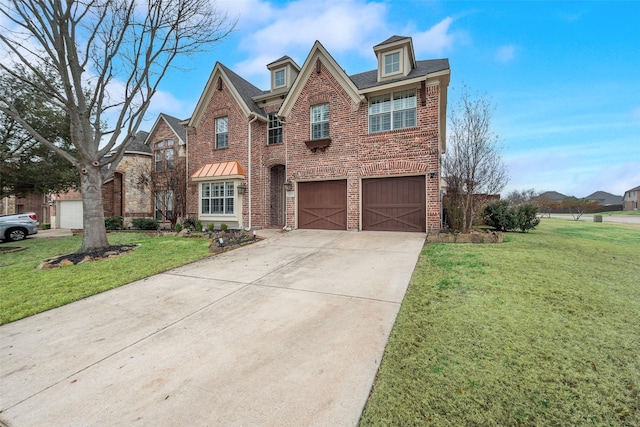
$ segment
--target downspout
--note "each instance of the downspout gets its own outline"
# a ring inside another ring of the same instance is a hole
[[[248,231],[252,229],[252,186],[251,182],[252,170],[252,135],[251,126],[258,118],[257,113],[250,113],[249,117],[253,117],[248,121],[248,170],[247,174],[248,192],[248,224],[245,229]]]

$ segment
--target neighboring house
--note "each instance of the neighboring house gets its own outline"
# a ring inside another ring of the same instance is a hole
[[[103,179],[102,193],[104,212],[105,217],[116,216],[122,216],[125,228],[130,226],[133,218],[144,217],[153,217],[153,206],[150,189],[150,170],[152,162],[152,149],[145,143],[148,133],[140,130],[136,135],[135,139],[125,152],[121,160],[114,170],[112,163],[107,165],[102,169]],[[53,228],[60,228],[83,229],[83,215],[82,194],[78,191],[74,190],[51,196],[51,222]]]
[[[152,149],[145,143],[148,133],[140,130],[136,135],[134,140],[126,150],[121,160],[114,169],[112,164],[106,165],[103,169],[103,183],[102,190],[104,217],[119,216],[123,217],[123,227],[131,227],[131,221],[135,218],[151,217],[152,213],[152,202],[149,195],[150,167],[152,160]]]
[[[375,70],[349,76],[318,41],[314,45],[301,68],[287,55],[267,65],[271,75],[271,90],[262,91],[220,63],[216,64],[187,126],[187,217],[200,219],[205,224],[212,223],[244,228],[277,227],[354,230],[388,230],[437,232],[441,225],[440,182],[440,157],[445,151],[447,90],[450,78],[448,59],[415,60],[412,38],[394,36],[372,48],[379,64]]]
[[[187,136],[183,121],[174,117],[161,113],[148,134],[145,143],[153,153],[153,161],[150,167],[149,181],[151,202],[153,207],[153,218],[164,225],[175,224],[177,219],[184,218],[186,203],[186,187],[187,183],[186,170],[186,144]]]
[[[623,210],[631,211],[632,210],[638,210],[638,202],[640,190],[640,185],[629,190],[625,191],[623,198]]]
[[[622,210],[622,197],[617,195],[612,194],[604,191],[597,191],[585,197],[584,196],[584,200],[595,202],[602,208],[608,211]]]
[[[27,194],[22,196],[17,196],[13,195],[0,199],[0,215],[5,215],[29,212],[36,212],[39,223],[49,223],[50,218],[49,213],[49,199],[47,195],[43,194]]]
[[[554,191],[546,191],[537,196],[537,198],[555,202],[560,202],[569,197],[561,193]]]

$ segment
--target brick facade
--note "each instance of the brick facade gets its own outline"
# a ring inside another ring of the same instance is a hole
[[[362,230],[361,213],[362,180],[375,177],[424,176],[426,183],[426,230],[431,233],[440,229],[441,204],[440,195],[440,156],[444,146],[444,127],[448,78],[448,62],[438,75],[425,73],[417,78],[406,77],[390,84],[380,83],[370,89],[375,95],[400,90],[416,90],[416,126],[398,130],[369,133],[369,94],[365,89],[356,94],[353,86],[320,45],[312,50],[295,83],[285,95],[269,97],[264,91],[246,96],[252,87],[221,65],[217,65],[189,124],[188,137],[188,174],[189,178],[204,165],[210,163],[237,161],[245,171],[243,179],[236,179],[236,185],[243,184],[249,188],[243,195],[236,195],[236,205],[242,209],[236,212],[237,226],[257,228],[276,226],[297,227],[297,182],[347,179],[347,229]],[[311,139],[310,109],[313,105],[329,103],[329,146],[311,150],[305,143]],[[283,120],[283,143],[267,145],[268,113],[280,113]],[[187,217],[199,218],[201,183],[189,179],[187,194]],[[215,118],[228,116],[228,148],[215,149]],[[292,191],[285,193],[282,186],[285,180],[292,184]],[[402,44],[404,39],[393,39]]]

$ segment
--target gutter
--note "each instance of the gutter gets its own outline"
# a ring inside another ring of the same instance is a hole
[[[252,171],[252,135],[251,126],[259,117],[257,114],[252,112],[249,116],[251,118],[248,123],[248,170],[247,174],[248,192],[248,224],[245,229],[248,231],[252,229],[252,185],[251,181]]]

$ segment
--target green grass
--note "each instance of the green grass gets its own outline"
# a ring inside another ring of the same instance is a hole
[[[47,270],[37,270],[38,265],[45,259],[74,252],[81,246],[81,236],[77,236],[53,239],[28,239],[17,244],[4,244],[12,246],[18,245],[28,248],[22,251],[0,254],[0,324],[7,323],[69,303],[205,257],[211,254],[208,248],[209,241],[200,238],[155,237],[145,233],[109,233],[109,241],[112,245],[132,243],[140,243],[139,247],[129,254],[120,257]]]
[[[640,226],[544,219],[538,229],[526,234],[510,233],[501,245],[429,244],[424,247],[388,343],[374,388],[360,421],[360,425],[507,426],[640,426]]]

